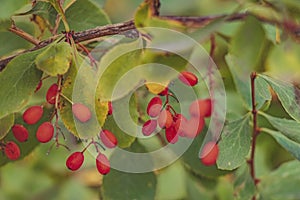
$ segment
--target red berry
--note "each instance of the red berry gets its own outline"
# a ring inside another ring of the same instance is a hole
[[[39,91],[42,86],[42,80],[40,80],[34,92],[37,93],[35,92]]]
[[[197,100],[192,102],[190,106],[189,111],[192,116],[201,117],[209,117],[211,116],[212,108],[212,104],[211,99],[199,99]]]
[[[23,142],[27,141],[28,137],[29,136],[28,131],[24,126],[19,124],[15,124],[12,128],[12,131],[14,136],[19,142]]]
[[[215,164],[218,157],[219,151],[218,144],[217,146],[216,142],[211,141],[211,142],[206,143],[202,150],[201,155],[200,153],[200,158],[203,164],[207,166],[210,166]]]
[[[31,106],[33,107],[29,107],[23,114],[23,119],[25,123],[32,125],[37,123],[41,118],[43,114],[43,107],[41,106]]]
[[[200,134],[204,127],[205,123],[205,122],[204,118],[200,118],[192,117],[191,119],[187,121],[186,127],[184,129],[184,136],[188,138],[194,138]]]
[[[166,96],[168,93],[168,89],[169,91],[168,87],[164,87],[166,88],[157,95],[164,96]]]
[[[110,100],[108,103],[108,115],[112,115],[113,111],[113,108],[112,103]]]
[[[18,145],[14,142],[10,141],[11,142],[7,142],[7,144],[5,146],[5,150],[4,150],[6,155],[8,159],[13,160],[17,160],[20,156],[20,149]]]
[[[155,130],[157,126],[157,120],[149,120],[145,122],[142,128],[142,133],[146,136],[148,136],[152,134]]]
[[[113,148],[117,146],[118,142],[118,141],[114,134],[108,130],[103,130],[100,132],[100,136],[101,140],[106,147],[109,148]]]
[[[167,141],[170,143],[175,144],[178,140],[178,136],[177,131],[176,131],[174,126],[170,126],[169,128],[166,128],[165,132]]]
[[[45,122],[41,124],[38,128],[36,133],[36,137],[38,141],[42,143],[46,143],[50,141],[53,137],[54,133],[54,129],[53,125],[49,122]]]
[[[84,161],[84,156],[82,152],[75,152],[73,153],[68,157],[66,161],[66,165],[70,170],[75,171],[79,169],[82,165]]]
[[[164,110],[161,112],[160,113],[158,117],[158,123],[161,128],[168,128],[172,125],[173,121],[173,118],[171,112],[168,110]]]
[[[184,131],[186,128],[188,121],[182,114],[177,114],[173,117],[174,123],[174,127],[179,136],[184,137],[185,135]]]
[[[147,114],[151,117],[157,117],[159,114],[162,108],[162,101],[159,97],[155,97],[153,98],[152,98],[148,104],[147,109]]]
[[[181,72],[178,77],[180,81],[189,86],[193,86],[197,84],[198,82],[198,80],[197,75],[196,77],[193,73],[185,71],[183,72]]]
[[[56,97],[58,92],[58,85],[56,84],[52,84],[48,90],[46,94],[46,99],[49,104],[55,104]]]
[[[79,103],[74,103],[72,106],[72,111],[74,115],[80,122],[84,123],[88,121],[89,119],[90,121],[91,116],[91,112],[88,107],[83,104]]]
[[[105,155],[100,153],[99,153],[96,160],[96,165],[97,169],[100,174],[105,175],[108,173],[109,173],[110,169],[110,165],[109,161]]]

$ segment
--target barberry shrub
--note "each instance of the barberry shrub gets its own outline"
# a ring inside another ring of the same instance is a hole
[[[299,199],[300,153],[300,100],[299,79],[300,3],[296,1],[250,1],[217,0],[176,2],[155,0],[136,1],[128,0],[106,0],[105,5],[99,0],[53,1],[30,1],[6,0],[0,10],[0,138],[0,199],[41,199],[111,199],[220,199]],[[135,159],[119,152],[129,152],[128,154],[147,155],[147,159]],[[192,41],[203,47],[202,52],[191,45]],[[28,192],[28,185],[37,186]],[[175,37],[176,33],[189,39]]]

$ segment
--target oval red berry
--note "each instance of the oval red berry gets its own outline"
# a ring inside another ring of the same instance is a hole
[[[56,84],[54,84],[50,86],[46,94],[46,99],[49,104],[55,104],[56,98],[58,91],[58,85]]]
[[[152,134],[156,129],[157,125],[157,120],[150,120],[146,121],[143,125],[142,130],[143,135],[148,136]]]
[[[193,86],[197,84],[198,83],[198,79],[197,76],[190,72],[184,71],[185,72],[181,72],[178,77],[181,82],[189,86]]]
[[[166,138],[169,143],[175,144],[178,140],[178,135],[176,131],[174,126],[170,126],[169,128],[166,128],[165,132]]]
[[[148,104],[147,109],[147,114],[151,117],[157,117],[159,114],[162,108],[162,101],[159,97],[155,97],[153,98],[152,98]]]
[[[50,141],[53,137],[54,133],[54,129],[53,125],[49,122],[45,122],[41,124],[38,128],[36,133],[36,137],[38,141],[42,143],[46,143]]]
[[[20,150],[19,146],[15,143],[11,141],[6,143],[4,151],[6,156],[7,156],[8,159],[13,160],[17,160],[20,156]]]
[[[196,117],[192,117],[191,119],[187,121],[187,124],[184,130],[184,136],[188,138],[194,138],[200,134],[204,127],[205,123],[205,122],[204,118],[200,117],[201,118]]]
[[[174,120],[174,127],[179,136],[184,137],[185,135],[185,130],[187,127],[188,120],[183,116],[185,115],[180,114],[176,114],[173,120]]]
[[[117,146],[118,142],[118,141],[114,134],[108,130],[102,130],[100,133],[100,138],[104,145],[108,148],[113,148]]]
[[[97,169],[100,174],[105,175],[108,173],[109,173],[110,169],[110,165],[109,161],[105,155],[100,153],[99,153],[96,159],[96,165]]]
[[[192,116],[199,117],[210,117],[212,112],[212,104],[211,99],[199,99],[197,100],[192,102],[189,108],[189,111]]]
[[[80,122],[84,123],[90,120],[91,116],[91,112],[89,108],[83,104],[81,103],[74,103],[72,106],[72,111],[74,115]]]
[[[200,157],[202,163],[207,166],[210,166],[215,164],[218,157],[219,151],[218,145],[214,142],[213,141],[206,143],[201,152]]]
[[[84,156],[82,152],[75,152],[73,153],[68,157],[66,161],[66,165],[70,170],[75,171],[79,169],[82,165],[84,161]]]
[[[29,136],[28,131],[24,126],[19,124],[15,124],[12,128],[12,131],[14,136],[19,142],[23,142],[27,141],[28,137]]]
[[[166,96],[168,93],[168,89],[169,91],[168,87],[164,87],[166,88],[157,95],[164,96]]]
[[[23,119],[25,123],[32,125],[37,123],[41,118],[43,114],[43,107],[41,106],[31,106],[33,107],[29,107],[23,114]]]
[[[161,128],[169,128],[172,124],[173,122],[173,118],[171,112],[168,110],[164,110],[159,114],[158,119],[158,123]]]

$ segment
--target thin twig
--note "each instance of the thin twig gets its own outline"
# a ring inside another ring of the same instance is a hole
[[[36,46],[38,46],[40,42],[39,40],[35,38],[31,35],[21,29],[17,27],[13,24],[9,29],[9,31],[15,34],[33,44]]]

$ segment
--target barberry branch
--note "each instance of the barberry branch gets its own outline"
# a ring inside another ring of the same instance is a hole
[[[256,72],[253,72],[250,77],[251,79],[251,94],[252,106],[253,124],[252,142],[251,147],[251,153],[250,158],[248,161],[250,168],[250,173],[255,185],[258,185],[256,184],[260,181],[256,178],[255,169],[255,164],[254,160],[255,156],[256,140],[258,135],[260,132],[260,130],[258,126],[257,119],[256,99],[255,90],[255,80],[257,76]],[[254,195],[252,198],[252,200],[256,200],[256,196]]]
[[[113,35],[121,34],[126,31],[132,30],[136,30],[136,28],[133,19],[122,23],[112,24],[82,31],[73,33],[74,42],[78,43],[106,36]],[[248,16],[253,14],[250,13],[234,13],[236,14],[223,15],[201,16],[160,16],[161,19],[167,19],[177,21],[188,27],[195,28],[203,27],[218,19],[223,19],[227,22],[237,21],[245,19]],[[7,64],[15,57],[22,54],[40,49],[48,45],[54,41],[58,38],[63,36],[63,34],[59,34],[40,42],[33,40],[30,42],[38,43],[35,47],[18,53],[2,59],[0,61],[0,72],[4,69]],[[295,37],[300,38],[300,26],[294,22],[282,22],[276,21],[272,19],[267,19],[262,16],[254,16],[259,20],[263,22],[275,25],[287,29],[287,31]],[[155,0],[157,6],[160,1]],[[29,38],[24,38],[27,40]]]

